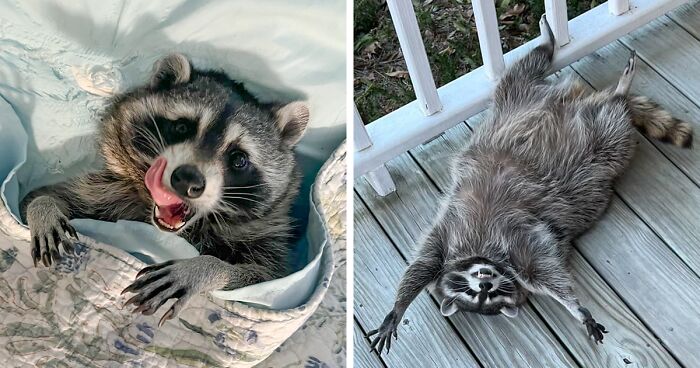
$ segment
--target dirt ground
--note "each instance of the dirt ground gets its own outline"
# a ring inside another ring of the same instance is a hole
[[[354,0],[354,99],[365,123],[369,123],[415,99],[413,90],[385,0]],[[414,8],[436,84],[440,87],[482,64],[471,0],[413,0]],[[501,41],[505,53],[539,35],[538,21],[544,10],[543,0],[496,0]],[[570,19],[598,5],[597,0],[567,0]]]

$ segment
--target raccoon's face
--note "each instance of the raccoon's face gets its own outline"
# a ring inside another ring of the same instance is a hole
[[[502,313],[509,317],[515,317],[518,312],[518,306],[524,303],[528,293],[516,280],[513,274],[504,268],[484,258],[476,257],[451,264],[447,271],[437,280],[436,289],[442,298],[441,307],[441,313],[445,316],[451,315],[458,311],[476,312],[482,314],[495,314]]]
[[[295,174],[295,163],[292,149],[301,137],[308,121],[308,110],[305,104],[297,102],[274,108],[262,108],[249,97],[241,95],[235,84],[220,73],[193,71],[184,55],[171,55],[158,62],[150,86],[138,89],[120,98],[107,116],[103,127],[102,151],[108,168],[131,181],[144,195],[144,199],[151,208],[151,222],[162,231],[179,232],[202,219],[220,223],[238,219],[259,217],[272,208],[290,191]]]

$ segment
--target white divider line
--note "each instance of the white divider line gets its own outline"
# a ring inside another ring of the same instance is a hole
[[[609,0],[608,4],[609,6],[610,13],[614,15],[620,15],[630,10],[630,5],[629,0]]]
[[[413,85],[417,101],[421,110],[425,116],[430,116],[442,110],[442,105],[439,99],[424,46],[411,0],[387,0],[387,2],[391,16],[407,66],[411,81]]]
[[[354,146],[356,151],[360,151],[367,148],[371,146],[372,144],[371,140],[367,132],[362,119],[359,113],[355,104],[354,105],[353,133],[354,142]]]
[[[500,40],[500,34],[498,28],[498,23],[494,0],[473,0],[472,3],[481,52],[485,69],[488,77],[493,81],[499,78],[505,69],[502,47]]]
[[[568,26],[568,20],[566,0],[545,0],[546,17],[554,34],[556,40],[556,44],[560,47],[569,43],[570,41]]]

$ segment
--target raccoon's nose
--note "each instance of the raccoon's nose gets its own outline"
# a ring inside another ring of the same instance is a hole
[[[171,175],[171,185],[176,192],[181,195],[188,198],[197,198],[201,196],[205,188],[205,178],[201,172],[193,165],[183,165],[176,168]]]

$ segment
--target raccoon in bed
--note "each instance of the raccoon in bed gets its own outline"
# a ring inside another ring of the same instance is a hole
[[[136,305],[135,313],[152,314],[170,299],[177,299],[160,320],[160,324],[176,316],[191,297],[200,292],[218,289],[230,290],[285,276],[291,232],[290,208],[297,195],[300,177],[292,150],[305,131],[309,116],[307,106],[301,102],[278,105],[260,103],[239,84],[220,72],[197,70],[182,54],[173,54],[157,62],[149,84],[116,97],[104,115],[99,134],[99,149],[105,164],[101,170],[59,184],[41,188],[30,193],[22,202],[22,214],[31,231],[33,263],[49,266],[60,257],[59,246],[66,252],[72,251],[72,238],[78,237],[68,221],[75,218],[88,218],[106,221],[129,220],[151,223],[162,231],[176,233],[195,246],[201,255],[194,258],[166,262],[146,267],[137,274],[135,282],[122,291],[136,293],[125,303]]]
[[[590,91],[573,81],[549,85],[544,79],[550,68],[554,49],[554,38],[544,16],[539,22],[544,42],[508,69],[497,85],[488,117],[476,130],[467,148],[457,156],[453,169],[453,184],[433,227],[424,237],[418,255],[401,280],[393,308],[378,329],[368,333],[373,339],[371,347],[381,352],[390,349],[392,333],[397,338],[397,328],[408,306],[425,287],[432,288],[439,302],[442,314],[448,316],[459,311],[516,316],[529,293],[549,295],[563,305],[577,321],[583,324],[594,342],[602,342],[606,330],[577,299],[566,261],[574,239],[593,225],[604,212],[611,198],[614,180],[622,174],[633,155],[636,144],[633,133],[635,127],[650,137],[683,147],[691,146],[692,134],[690,125],[672,118],[670,114],[646,98],[628,95],[635,68],[635,54],[630,59],[615,89],[598,92]]]

